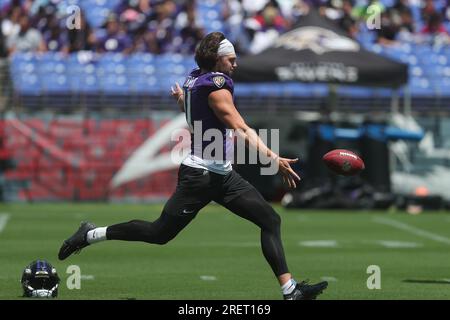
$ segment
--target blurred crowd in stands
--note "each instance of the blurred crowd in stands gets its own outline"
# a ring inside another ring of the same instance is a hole
[[[99,52],[121,52],[125,54],[136,52],[146,52],[156,54],[171,52],[192,55],[198,42],[211,29],[201,23],[202,19],[197,10],[199,3],[215,0],[122,0],[110,9],[101,26],[93,27],[86,18],[86,13],[81,10],[80,19],[81,29],[68,29],[66,23],[68,2],[63,0],[2,0],[0,11],[0,56],[7,56],[15,52],[40,51],[56,51],[68,53],[84,50]],[[357,39],[363,34],[373,34],[373,41],[385,45],[394,45],[399,42],[432,42],[449,43],[450,0],[394,0],[388,1],[362,0],[217,0],[220,9],[219,18],[222,22],[222,30],[232,42],[236,43],[237,51],[242,54],[255,54],[266,48],[280,34],[291,29],[313,7],[318,9],[320,14],[337,22],[352,38]],[[369,6],[380,12],[379,29],[370,30],[366,27],[368,19],[373,19],[370,14]]]

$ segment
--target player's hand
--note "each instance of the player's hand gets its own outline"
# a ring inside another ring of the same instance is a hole
[[[296,187],[296,181],[298,182],[302,179],[295,172],[291,167],[290,164],[298,162],[298,158],[294,159],[291,159],[278,157],[276,160],[278,163],[279,170],[283,178],[283,182],[290,188],[295,189]]]
[[[184,99],[184,94],[182,89],[177,82],[175,85],[175,89],[174,87],[171,87],[171,94],[177,101],[178,104],[183,97]]]

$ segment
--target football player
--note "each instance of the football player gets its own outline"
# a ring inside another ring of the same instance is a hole
[[[91,244],[104,240],[142,241],[154,244],[165,244],[172,239],[195,218],[198,212],[213,200],[237,215],[254,223],[261,229],[261,245],[264,256],[279,281],[284,299],[289,300],[315,299],[327,286],[327,282],[309,284],[304,281],[297,283],[293,278],[287,266],[280,233],[281,218],[255,188],[232,169],[230,154],[233,142],[230,128],[250,146],[271,159],[289,187],[295,188],[300,178],[289,165],[299,160],[283,158],[271,151],[246,123],[235,106],[233,100],[233,82],[231,77],[237,65],[234,47],[221,32],[212,32],[202,39],[195,53],[195,59],[199,68],[193,70],[187,78],[182,89],[177,83],[171,93],[186,116],[191,133],[191,153],[183,161],[179,168],[177,188],[165,205],[160,217],[153,222],[134,220],[105,227],[98,227],[88,222],[83,222],[77,232],[64,242],[59,252],[59,259],[64,260],[73,253]],[[222,136],[223,159],[215,159],[204,156],[206,145],[202,138],[205,132],[210,129],[219,130]]]

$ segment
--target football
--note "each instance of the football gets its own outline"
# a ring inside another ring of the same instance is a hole
[[[350,176],[355,175],[361,172],[365,167],[363,160],[359,156],[353,152],[348,150],[342,149],[336,149],[327,153],[323,156],[323,160],[329,169],[333,172],[339,175]]]

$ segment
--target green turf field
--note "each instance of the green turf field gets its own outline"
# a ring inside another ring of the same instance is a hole
[[[135,219],[153,220],[159,216],[162,205],[86,204],[38,204],[34,205],[0,205],[0,299],[18,299],[21,294],[20,279],[23,268],[34,259],[47,259],[56,267],[61,278],[60,299],[281,299],[279,287],[261,253],[258,228],[215,205],[208,205],[198,216],[176,239],[164,246],[151,245],[143,243],[111,241],[94,245],[62,262],[57,260],[57,253],[63,239],[72,234],[82,220],[89,220],[100,226]],[[300,280],[307,278],[314,282],[326,278],[331,285],[320,299],[450,299],[450,213],[425,213],[413,216],[404,213],[289,211],[276,207],[282,218],[282,232],[288,264],[295,277]],[[69,265],[78,265],[82,271],[81,290],[69,290],[65,284],[69,275],[65,272]],[[381,267],[381,290],[368,290],[367,285],[367,268],[370,264]]]

